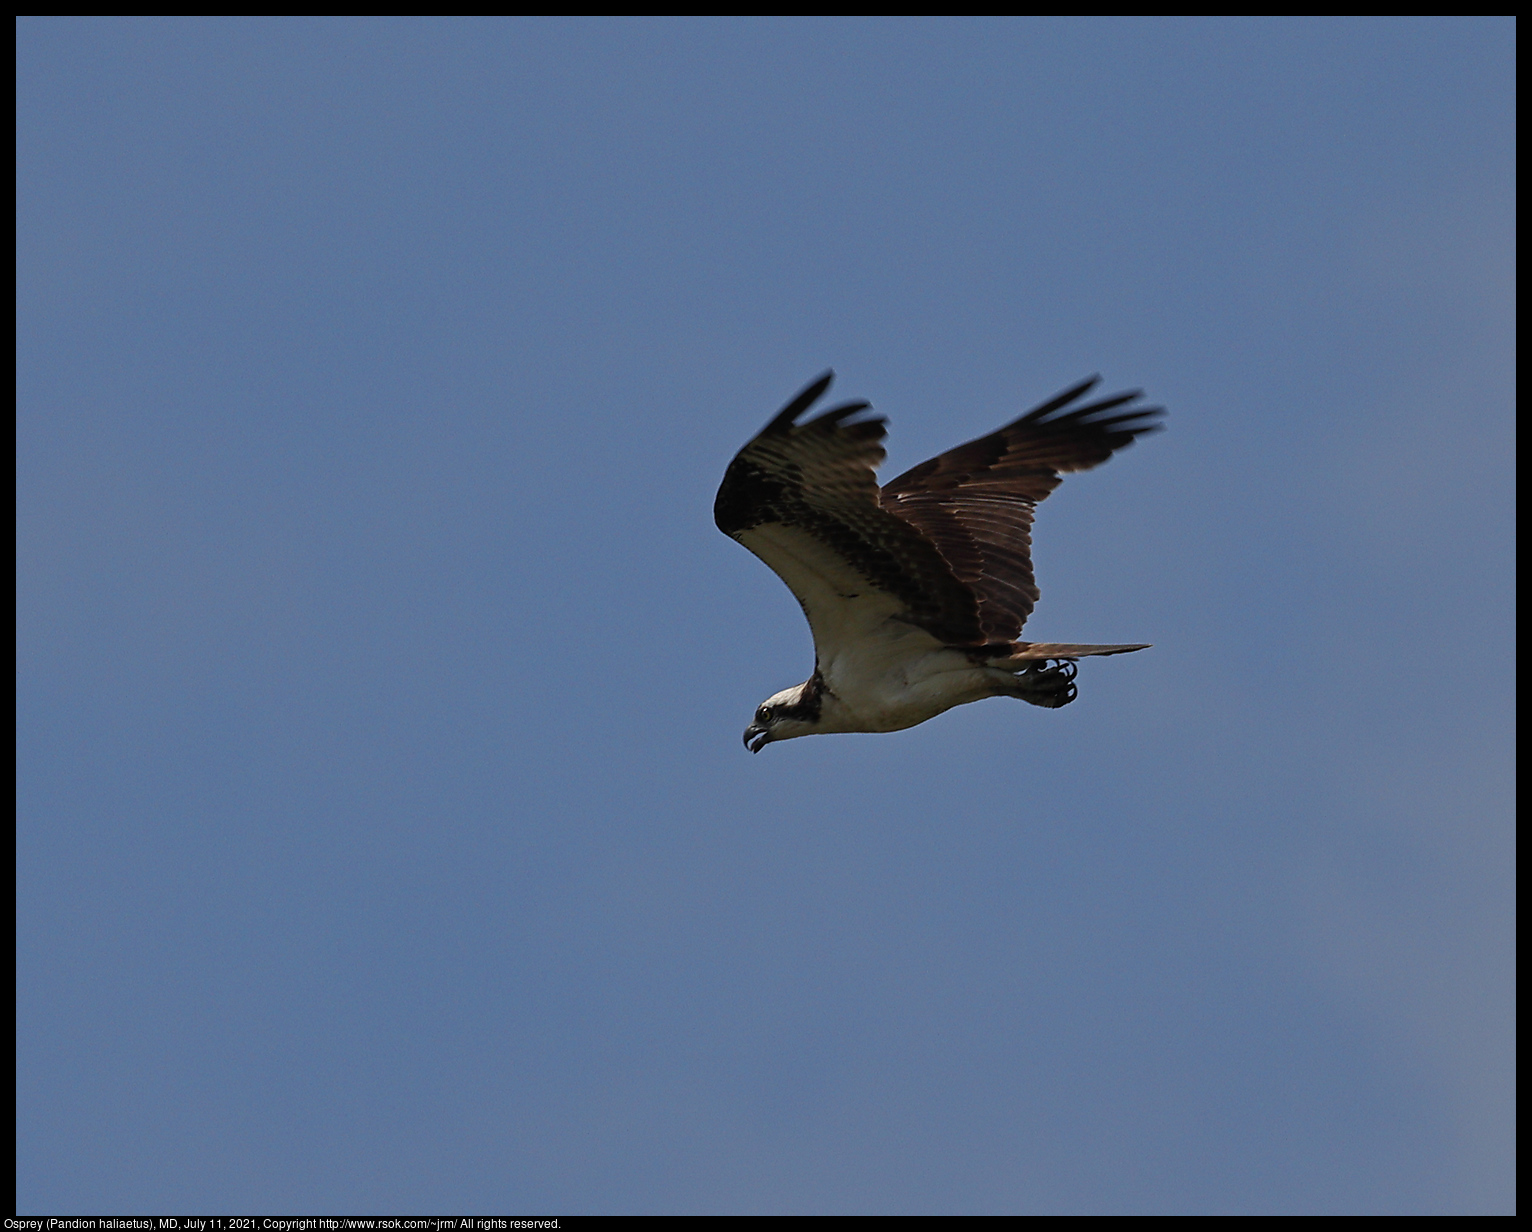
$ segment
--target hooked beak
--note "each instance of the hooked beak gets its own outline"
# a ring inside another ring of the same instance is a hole
[[[749,748],[752,753],[758,753],[770,740],[769,728],[753,723],[744,730],[743,738],[745,746]]]

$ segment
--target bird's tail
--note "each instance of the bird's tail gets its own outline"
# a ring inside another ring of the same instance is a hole
[[[1004,668],[1014,666],[1018,667],[1041,660],[1073,660],[1081,657],[1114,655],[1149,648],[1149,644],[1087,644],[1014,642],[1007,646],[985,647],[985,666]]]

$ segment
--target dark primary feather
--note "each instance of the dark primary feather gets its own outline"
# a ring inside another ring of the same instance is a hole
[[[804,389],[736,456],[726,473],[715,502],[715,521],[731,537],[770,522],[799,527],[825,542],[873,585],[896,596],[905,607],[905,618],[951,646],[975,646],[1013,641],[1038,597],[1029,559],[1032,509],[1059,484],[1061,472],[1091,468],[1154,426],[1155,408],[1117,410],[1140,395],[1128,393],[1058,414],[1097,382],[1084,382],[994,433],[947,452],[904,473],[879,491],[874,472],[885,456],[883,418],[853,419],[868,403],[846,402],[800,425],[795,422],[827,389],[834,375],[828,371]]]

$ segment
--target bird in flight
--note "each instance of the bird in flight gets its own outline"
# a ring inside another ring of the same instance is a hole
[[[992,696],[1014,697],[1052,710],[1076,699],[1074,659],[1143,650],[1147,644],[1030,643],[1016,640],[1038,597],[1029,554],[1034,507],[1059,485],[1062,473],[1091,469],[1159,425],[1162,408],[1137,405],[1139,390],[1081,403],[1100,378],[1085,380],[987,436],[949,450],[878,487],[874,471],[884,458],[885,419],[858,415],[871,405],[861,400],[839,404],[799,424],[798,420],[827,391],[834,374],[827,371],[796,395],[730,463],[715,500],[715,523],[774,570],[797,597],[811,626],[817,663],[810,679],[765,699],[743,736],[752,753],[772,742],[820,733],[896,731],[917,725],[953,707]]]

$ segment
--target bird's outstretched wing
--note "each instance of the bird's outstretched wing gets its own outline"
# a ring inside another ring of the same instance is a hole
[[[1142,394],[1137,390],[1070,408],[1100,380],[1092,376],[997,431],[946,452],[905,472],[885,485],[879,495],[881,507],[913,525],[935,546],[955,577],[974,593],[978,608],[979,643],[1009,642],[1018,636],[1039,595],[1032,572],[1030,534],[1035,506],[1060,484],[1062,473],[1091,469],[1140,436],[1158,429],[1162,408],[1132,405]]]
[[[802,604],[821,654],[843,638],[865,635],[894,615],[940,639],[966,645],[979,631],[975,594],[955,577],[935,546],[914,523],[881,507],[874,469],[884,458],[885,421],[881,417],[852,418],[870,405],[862,400],[835,406],[802,424],[794,422],[828,389],[834,374],[827,371],[790,401],[729,465],[715,500],[715,521],[721,530],[742,543],[779,574]]]

